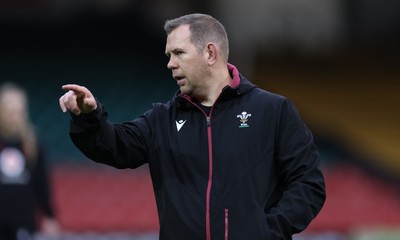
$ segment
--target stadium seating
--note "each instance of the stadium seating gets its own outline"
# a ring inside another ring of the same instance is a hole
[[[372,166],[400,180],[400,113],[399,109],[400,97],[400,84],[398,80],[399,72],[388,71],[375,66],[356,67],[350,68],[344,63],[338,66],[330,66],[331,72],[314,62],[314,65],[301,65],[297,67],[275,68],[271,67],[259,71],[256,75],[256,83],[266,89],[286,96],[295,103],[304,119],[317,137],[333,139],[348,151]]]
[[[85,166],[81,165],[59,165],[53,169],[52,176],[53,193],[56,210],[60,222],[65,232],[76,232],[80,233],[93,232],[104,233],[117,232],[140,233],[153,233],[158,231],[158,224],[156,208],[152,186],[147,167],[134,170],[119,170],[93,163]],[[343,234],[348,234],[355,230],[365,227],[371,229],[382,226],[395,227],[400,223],[400,193],[399,189],[351,164],[343,164],[324,169],[326,181],[328,198],[320,214],[311,224],[306,233],[314,233],[335,232]]]

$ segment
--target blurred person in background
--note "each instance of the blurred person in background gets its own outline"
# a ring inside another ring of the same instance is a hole
[[[41,230],[46,234],[54,236],[59,232],[59,226],[54,217],[54,211],[51,203],[49,182],[44,153],[28,115],[28,99],[25,91],[20,87],[13,83],[5,83],[0,88],[0,240],[31,239],[35,233]],[[42,216],[42,223],[37,223],[38,216]],[[39,215],[37,210],[41,210]]]
[[[119,168],[136,168],[148,162],[159,215],[160,240],[193,240],[238,239],[265,240],[292,239],[292,235],[304,230],[321,209],[325,200],[325,183],[319,164],[319,152],[314,144],[312,134],[302,120],[295,106],[285,97],[260,89],[241,75],[236,67],[228,63],[229,47],[226,31],[222,24],[211,16],[202,14],[190,14],[166,22],[164,26],[167,36],[166,51],[169,61],[167,65],[179,87],[179,91],[169,102],[156,104],[141,116],[129,122],[114,124],[110,122],[105,108],[88,88],[75,84],[68,84],[61,87],[67,91],[59,100],[61,110],[70,112],[70,136],[74,144],[90,159]]]

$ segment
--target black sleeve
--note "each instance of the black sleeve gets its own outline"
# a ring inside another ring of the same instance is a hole
[[[308,225],[317,215],[324,204],[326,195],[324,179],[319,164],[319,155],[317,147],[314,144],[312,134],[302,120],[296,108],[289,100],[285,99],[281,106],[279,123],[276,141],[276,160],[278,164],[279,179],[281,180],[282,193],[281,197],[275,206],[267,210],[267,221],[275,238],[273,239],[291,239],[292,235],[305,229]]]
[[[150,136],[151,132],[146,116],[143,115],[132,121],[118,124],[113,124],[109,121],[107,112],[98,100],[97,102],[98,108],[90,114],[80,114],[78,117],[71,113],[70,130],[70,136],[72,141],[79,150],[90,159],[97,162],[113,166],[117,168],[136,168],[147,162],[148,137]]]

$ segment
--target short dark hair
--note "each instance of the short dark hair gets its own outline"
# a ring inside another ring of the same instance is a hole
[[[222,56],[227,63],[229,55],[229,44],[227,34],[224,26],[216,19],[209,15],[199,13],[195,13],[182,16],[174,19],[168,20],[165,22],[164,29],[167,35],[177,28],[182,25],[188,25],[191,32],[191,40],[194,45],[201,51],[209,41],[215,43],[220,50]]]

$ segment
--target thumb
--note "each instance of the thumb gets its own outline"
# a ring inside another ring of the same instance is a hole
[[[97,104],[96,99],[92,96],[87,96],[79,99],[77,100],[81,102],[77,104],[81,105],[80,106],[81,111],[86,114],[91,112],[97,109]]]

